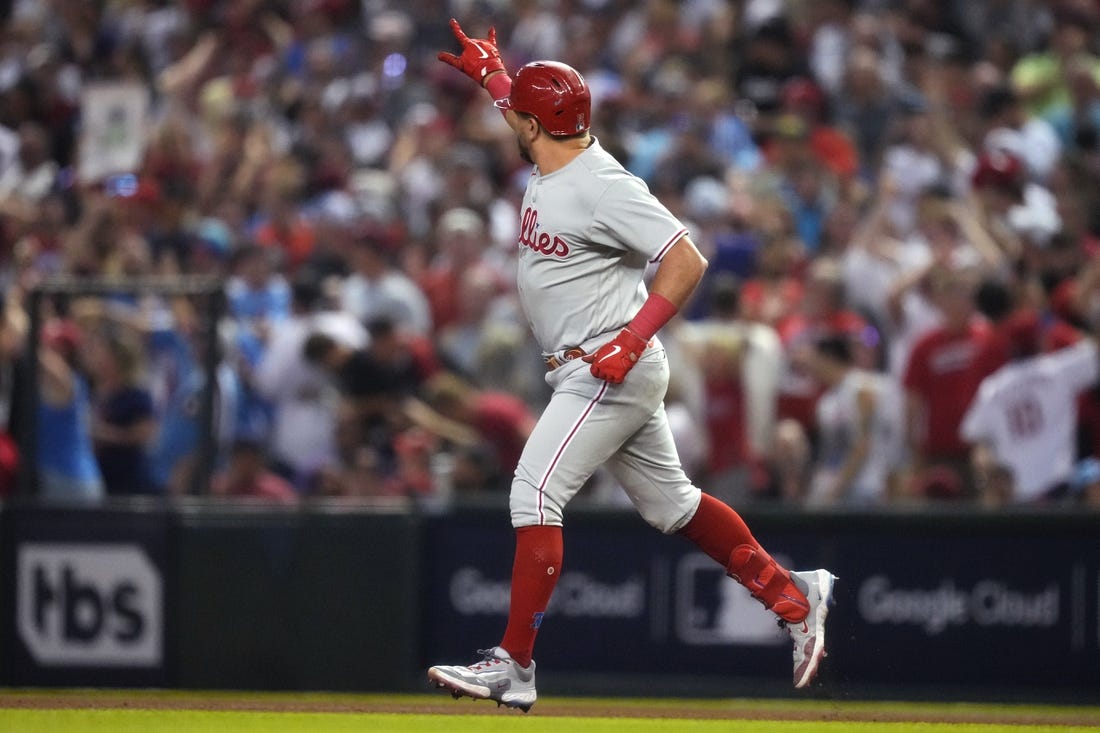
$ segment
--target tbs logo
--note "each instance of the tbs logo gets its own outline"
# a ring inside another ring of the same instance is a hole
[[[51,666],[103,666],[146,667],[157,666],[162,662],[163,632],[163,598],[160,574],[139,546],[126,544],[23,543],[17,550],[17,619],[19,635],[38,663]]]

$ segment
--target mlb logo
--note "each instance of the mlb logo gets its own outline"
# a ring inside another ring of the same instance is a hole
[[[744,645],[767,646],[789,643],[787,634],[777,625],[775,615],[754,599],[742,585],[726,575],[725,571],[710,558],[700,553],[693,553],[683,557],[677,565],[675,577],[675,634],[686,645]]]

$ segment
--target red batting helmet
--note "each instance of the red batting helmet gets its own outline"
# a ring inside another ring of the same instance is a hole
[[[563,63],[552,61],[535,61],[522,66],[515,75],[509,97],[495,102],[498,107],[532,115],[552,136],[566,136],[581,133],[589,129],[591,116],[591,93],[582,76],[573,68]]]

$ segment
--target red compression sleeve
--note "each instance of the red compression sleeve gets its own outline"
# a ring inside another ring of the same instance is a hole
[[[512,80],[507,73],[499,73],[491,76],[484,85],[494,101],[498,101],[509,97],[512,85]]]
[[[562,530],[560,526],[536,525],[516,529],[516,546],[512,574],[508,623],[500,644],[521,667],[530,666],[536,636],[561,571],[563,556]]]
[[[651,293],[644,304],[627,327],[633,333],[643,340],[650,340],[660,328],[664,326],[678,311],[677,307],[665,297],[657,293]]]

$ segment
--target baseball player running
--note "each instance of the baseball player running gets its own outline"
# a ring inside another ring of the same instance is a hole
[[[534,641],[561,570],[563,509],[597,467],[606,464],[643,518],[661,532],[679,534],[694,542],[781,619],[793,639],[794,686],[805,687],[814,677],[825,651],[824,625],[836,578],[826,570],[787,572],[762,548],[736,511],[693,486],[681,467],[663,406],[670,370],[656,333],[683,306],[708,266],[679,221],[589,134],[591,98],[586,82],[574,68],[554,61],[533,61],[520,68],[513,79],[506,74],[492,27],[486,39],[469,39],[453,18],[450,25],[462,49],[459,55],[443,52],[438,57],[486,88],[515,134],[522,157],[534,165],[524,195],[519,239],[518,290],[523,309],[543,353],[553,394],[524,448],[510,488],[510,514],[516,537],[508,622],[500,644],[481,652],[482,660],[468,666],[438,665],[428,669],[429,681],[458,697],[464,695],[526,710],[536,702]],[[642,277],[649,262],[659,263],[648,293]]]

